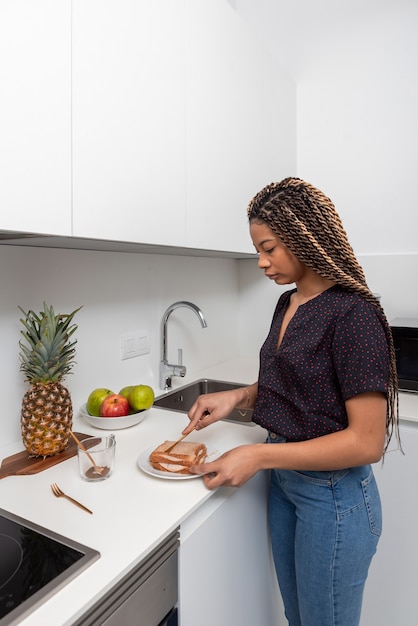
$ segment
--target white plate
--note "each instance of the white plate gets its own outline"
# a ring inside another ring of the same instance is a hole
[[[86,408],[86,403],[80,409],[80,413],[85,421],[86,421],[92,426],[100,429],[111,430],[117,430],[131,427],[141,422],[145,417],[147,413],[147,410],[125,416],[109,418],[105,417],[96,417],[89,414]]]
[[[201,477],[201,474],[181,474],[172,472],[168,472],[157,470],[151,465],[149,461],[149,457],[151,453],[157,446],[154,446],[143,451],[139,456],[137,460],[137,464],[141,470],[150,475],[161,478],[171,480],[184,480],[197,478]]]

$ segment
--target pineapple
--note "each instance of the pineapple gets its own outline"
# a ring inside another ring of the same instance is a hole
[[[46,457],[58,454],[67,447],[72,427],[72,403],[69,391],[61,382],[73,367],[76,341],[70,342],[70,338],[77,328],[76,324],[71,325],[74,315],[81,309],[77,309],[70,314],[55,314],[53,307],[48,307],[44,302],[44,310],[38,315],[31,311],[25,312],[20,306],[19,308],[25,316],[21,321],[25,328],[21,332],[27,343],[19,340],[21,369],[31,386],[23,397],[21,415],[21,429],[24,446],[31,456],[39,456]]]

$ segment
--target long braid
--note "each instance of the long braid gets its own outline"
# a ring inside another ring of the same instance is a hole
[[[379,301],[369,288],[363,270],[355,256],[340,218],[331,200],[314,186],[298,178],[289,177],[280,182],[268,185],[251,200],[247,210],[249,221],[264,221],[280,238],[297,258],[316,273],[360,295],[377,309],[389,345],[390,359],[386,424],[386,452],[394,430],[400,448],[399,424],[398,381],[395,351],[389,323]]]

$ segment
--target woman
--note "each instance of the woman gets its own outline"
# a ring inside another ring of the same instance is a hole
[[[269,431],[266,443],[236,447],[214,461],[193,467],[210,490],[221,485],[241,486],[259,470],[271,470],[269,509],[271,539],[276,570],[289,626],[355,626],[359,624],[363,591],[369,566],[376,549],[381,530],[381,509],[378,491],[370,464],[381,459],[394,430],[398,433],[396,362],[389,325],[379,302],[369,289],[332,202],[318,189],[298,178],[287,178],[281,182],[268,185],[253,198],[248,208],[251,237],[259,257],[258,265],[269,279],[280,285],[295,284],[296,288],[282,294],[277,304],[269,334],[261,350],[258,383],[237,390],[200,396],[189,412],[190,423],[184,433],[195,427],[199,430],[228,415],[233,408],[254,408],[253,421]]]

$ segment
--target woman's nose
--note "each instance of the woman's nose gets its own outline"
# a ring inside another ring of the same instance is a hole
[[[268,260],[265,255],[264,255],[260,253],[259,255],[258,262],[258,267],[261,269],[268,267],[269,263]]]

